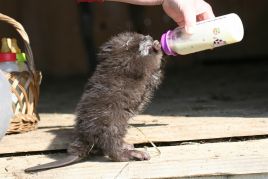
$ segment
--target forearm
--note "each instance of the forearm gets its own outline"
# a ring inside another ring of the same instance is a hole
[[[127,3],[139,5],[161,5],[163,1],[164,0],[103,0],[106,1],[111,1],[118,2]]]

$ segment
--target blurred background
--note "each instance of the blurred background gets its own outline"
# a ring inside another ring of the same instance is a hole
[[[137,6],[114,2],[96,3],[84,3],[78,4],[74,1],[59,0],[55,1],[49,0],[44,1],[28,0],[0,0],[0,12],[14,18],[23,24],[30,38],[36,65],[42,72],[44,77],[41,89],[41,98],[39,108],[39,112],[55,112],[72,113],[81,94],[85,83],[87,79],[93,71],[96,64],[96,53],[100,45],[114,35],[124,31],[135,31],[152,36],[156,39],[160,39],[162,33],[170,29],[174,29],[176,25],[163,11],[161,6]],[[266,43],[268,39],[267,7],[268,1],[262,0],[255,1],[247,0],[227,0],[221,1],[207,0],[212,6],[216,16],[232,13],[237,13],[241,18],[244,24],[245,32],[244,40],[240,43],[219,48],[212,51],[207,51],[190,55],[166,58],[165,79],[153,102],[145,113],[156,115],[210,116],[252,116],[261,117],[267,115],[268,94],[267,96],[268,87],[267,83],[268,77],[268,64],[266,59],[268,55],[268,49]],[[0,23],[0,37],[16,36],[14,30],[6,24]]]

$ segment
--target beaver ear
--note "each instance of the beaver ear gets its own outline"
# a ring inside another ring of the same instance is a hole
[[[107,44],[103,44],[99,49],[99,52],[97,56],[98,56],[98,61],[100,61],[104,60],[109,57],[113,49],[112,50],[112,45],[109,43],[105,43]]]
[[[109,44],[104,44],[101,49],[102,49],[103,52],[111,52],[112,50],[112,45],[108,43]]]

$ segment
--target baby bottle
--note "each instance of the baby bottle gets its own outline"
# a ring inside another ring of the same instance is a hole
[[[244,30],[243,25],[241,20],[237,14],[232,13],[222,16],[216,17],[216,18],[203,21],[197,23],[195,29],[195,34],[187,34],[183,28],[179,27],[171,31],[170,30],[163,34],[161,38],[161,43],[163,51],[168,55],[174,55],[172,56],[180,55],[184,55],[214,48],[234,43],[239,42],[243,39],[244,34]]]
[[[19,69],[18,66],[16,62],[16,53],[12,53],[10,48],[11,44],[11,39],[6,38],[2,38],[2,44],[0,52],[0,69],[3,71],[8,72],[12,72],[17,71],[18,73]]]
[[[0,70],[7,72],[18,72],[19,70],[18,66],[16,62],[16,54],[12,53],[0,53]]]
[[[20,72],[27,71],[28,69],[26,65],[26,57],[25,52],[24,54],[18,46],[17,41],[15,38],[12,38],[11,41],[11,51],[12,53],[16,53],[17,64]]]

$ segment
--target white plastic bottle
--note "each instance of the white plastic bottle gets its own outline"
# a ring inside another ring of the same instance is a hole
[[[16,62],[16,54],[14,53],[0,53],[0,68],[2,71],[9,72],[18,72],[19,70],[18,66]]]
[[[12,97],[11,93],[10,84],[0,69],[0,140],[5,135],[6,131],[7,130],[11,119],[13,115],[12,104]]]
[[[168,55],[174,55],[172,56],[180,55],[184,55],[193,53],[218,47],[234,43],[239,42],[243,39],[244,34],[244,30],[242,22],[240,18],[237,14],[232,13],[222,16],[216,17],[216,18],[199,22],[196,24],[195,33],[190,35],[185,32],[184,28],[179,27],[171,31],[170,30],[163,34],[161,38],[161,43],[163,51]]]

